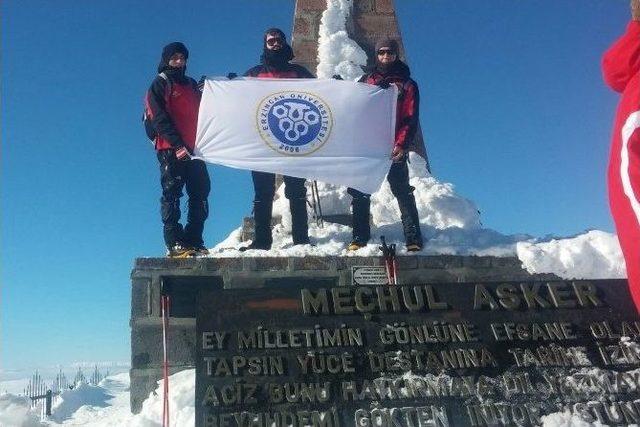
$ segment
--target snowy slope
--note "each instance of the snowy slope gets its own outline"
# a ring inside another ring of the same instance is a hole
[[[106,378],[97,386],[84,385],[64,394],[62,402],[55,406],[53,416],[49,419],[40,421],[37,411],[30,410],[26,399],[10,394],[0,395],[0,426],[5,427],[75,426],[100,427],[158,427],[162,425],[162,381],[158,382],[158,387],[143,404],[142,413],[134,415],[129,412],[129,375],[125,373]],[[170,376],[170,426],[193,426],[195,421],[195,370],[187,370]],[[544,427],[597,427],[603,424],[586,422],[567,411],[548,415],[542,418]]]

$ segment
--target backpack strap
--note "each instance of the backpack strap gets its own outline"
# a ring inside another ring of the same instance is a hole
[[[167,89],[165,92],[165,102],[168,104],[171,98],[172,87],[172,83],[171,81],[165,72],[162,72],[158,74],[158,76],[164,79],[167,83]]]

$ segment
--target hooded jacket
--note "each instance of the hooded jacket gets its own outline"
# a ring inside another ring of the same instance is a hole
[[[615,223],[621,247],[625,258],[629,284],[632,296],[636,306],[640,313],[640,20],[630,22],[625,33],[604,55],[602,65],[604,80],[614,90],[622,94],[614,124],[608,172],[608,185],[610,206]]]
[[[192,153],[195,146],[198,114],[201,94],[194,79],[185,75],[185,67],[179,69],[168,66],[168,60],[174,52],[183,52],[187,58],[189,53],[182,44],[177,42],[166,46],[163,51],[158,70],[159,75],[154,79],[145,97],[146,108],[150,113],[150,118],[157,134],[155,141],[156,150],[176,149],[184,146]]]
[[[314,78],[313,74],[308,71],[305,67],[295,64],[288,63],[294,58],[292,49],[286,42],[285,34],[277,28],[271,28],[264,33],[263,40],[263,52],[260,58],[260,64],[253,67],[245,72],[244,76],[262,78]],[[267,49],[266,42],[267,34],[276,34],[280,36],[286,44],[278,51],[271,51]]]
[[[359,81],[374,85],[378,85],[382,82],[386,82],[390,84],[395,84],[398,89],[398,98],[396,110],[396,131],[394,145],[405,149],[409,148],[413,142],[418,127],[419,113],[419,90],[416,82],[410,78],[410,69],[406,64],[398,59],[386,69],[376,66],[369,71],[368,73],[361,77]]]

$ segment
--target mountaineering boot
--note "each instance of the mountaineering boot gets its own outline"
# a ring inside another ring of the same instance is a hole
[[[180,205],[178,199],[168,199],[163,196],[160,200],[161,210],[161,216],[163,224],[163,234],[165,243],[168,248],[172,246],[177,242],[181,241],[183,237],[183,226],[179,223],[180,215]]]
[[[252,243],[247,246],[243,247],[241,247],[238,249],[241,253],[242,252],[249,250],[270,250],[271,248],[271,244],[263,243],[265,242],[252,241]]]
[[[354,240],[348,245],[347,250],[350,251],[355,251],[362,248],[367,246],[367,243],[365,242],[361,242]]]
[[[409,243],[411,244],[406,244],[406,250],[409,252],[417,252],[422,250],[422,245],[417,243]]]
[[[352,203],[352,241],[348,247],[348,251],[354,251],[366,246],[370,238],[370,226],[369,222],[370,210],[370,196],[363,193],[353,196]]]
[[[187,258],[195,256],[196,252],[193,248],[184,245],[180,243],[177,243],[167,248],[167,256],[170,258]]]
[[[202,234],[203,236],[204,223],[207,218],[209,213],[209,209],[207,200],[201,200],[190,198],[187,204],[188,208],[187,223],[184,228],[183,239],[182,238],[183,243],[203,255],[208,254],[208,251],[204,245]]]
[[[271,222],[273,200],[268,201],[254,201],[254,207],[255,237],[250,245],[239,248],[239,251],[243,252],[247,250],[259,249],[260,250],[270,250],[272,245]]]
[[[196,246],[195,245],[190,248],[194,251],[194,255],[197,256],[204,256],[209,255],[210,252],[209,251],[204,244]]]
[[[292,237],[294,245],[298,245],[309,244],[310,242],[308,235],[308,218],[306,202],[306,198],[295,198],[293,199],[289,199],[290,211],[292,219]]]
[[[397,200],[401,216],[407,251],[412,252],[420,251],[424,245],[419,223],[419,217],[413,192],[411,192],[406,194],[398,196]]]

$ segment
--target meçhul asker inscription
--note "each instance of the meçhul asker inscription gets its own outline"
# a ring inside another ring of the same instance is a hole
[[[313,286],[276,286],[266,289],[220,290],[202,289],[199,295],[197,321],[196,425],[209,427],[290,426],[398,426],[419,427],[436,426],[541,425],[541,416],[566,409],[588,422],[599,422],[610,425],[640,423],[640,321],[629,298],[626,280],[595,281],[441,284],[433,285],[325,287]]]

